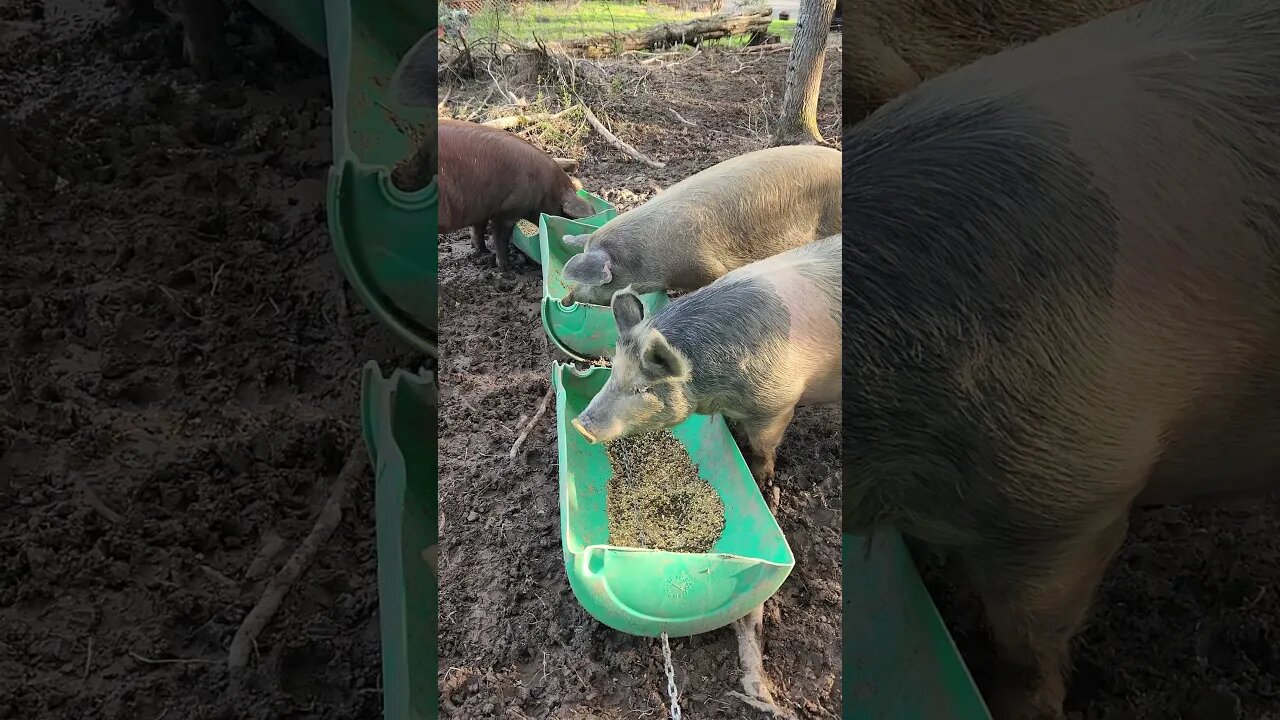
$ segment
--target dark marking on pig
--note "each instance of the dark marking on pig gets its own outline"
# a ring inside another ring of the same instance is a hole
[[[786,343],[790,329],[790,315],[778,296],[758,279],[726,276],[724,281],[706,286],[683,297],[679,314],[656,313],[653,319],[653,326],[699,370],[692,376],[691,383],[695,396],[713,398],[721,396],[736,398],[753,395],[760,379],[745,372],[738,361],[726,361],[722,358],[751,358],[763,347]],[[746,312],[725,313],[724,306],[750,310]]]
[[[1261,0],[1156,0],[931,78],[844,132],[843,354],[844,531],[860,533],[888,524],[955,557],[983,599],[998,651],[997,684],[985,693],[997,720],[1061,720],[1070,644],[1126,531],[1129,510],[1135,504],[1179,502],[1276,489],[1280,472],[1280,6]]]

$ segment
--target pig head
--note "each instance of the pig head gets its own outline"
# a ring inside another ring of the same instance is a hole
[[[618,331],[617,353],[613,359],[612,372],[606,383],[572,424],[590,443],[607,442],[621,437],[674,427],[695,412],[690,397],[691,366],[685,354],[671,344],[652,324],[638,295],[628,286],[612,297],[612,308]]]

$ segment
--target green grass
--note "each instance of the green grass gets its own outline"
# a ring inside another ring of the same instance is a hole
[[[641,2],[607,2],[599,0],[576,0],[571,2],[534,2],[513,6],[502,4],[490,7],[472,18],[467,34],[471,40],[508,36],[523,42],[531,41],[536,37],[544,41],[555,41],[637,30],[661,23],[686,21],[706,14],[680,11],[666,6]],[[784,41],[790,41],[794,33],[795,20],[775,21],[770,24],[770,31],[781,36]],[[734,38],[724,42],[728,44],[740,44],[746,39]]]

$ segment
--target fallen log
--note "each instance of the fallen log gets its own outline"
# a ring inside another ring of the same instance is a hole
[[[618,54],[623,52],[651,50],[678,45],[697,45],[706,41],[740,35],[750,35],[754,38],[766,36],[772,16],[772,8],[765,7],[750,12],[735,14],[718,14],[681,23],[661,24],[630,32],[608,34],[589,38],[546,43],[546,48],[569,54],[576,54],[594,58]]]

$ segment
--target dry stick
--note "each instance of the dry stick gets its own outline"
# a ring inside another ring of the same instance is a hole
[[[621,140],[608,130],[588,107],[583,103],[582,108],[584,116],[596,131],[608,142],[615,147],[634,159],[656,169],[664,168],[665,164],[648,158],[633,147]]]
[[[108,507],[104,503],[93,488],[86,481],[81,481],[80,486],[85,502],[94,510],[105,519],[114,524],[119,523],[123,520],[121,515]]]
[[[311,531],[291,557],[271,580],[257,604],[246,617],[237,632],[229,649],[228,666],[230,672],[236,673],[245,667],[257,638],[278,609],[283,599],[294,584],[314,560],[320,548],[328,540],[342,518],[342,506],[348,495],[350,486],[367,464],[366,452],[363,443],[356,442],[344,466],[331,487],[329,495]]]
[[[134,652],[129,651],[129,655],[135,660],[142,663],[150,665],[187,664],[216,664],[218,661],[203,659],[188,659],[184,658],[154,659],[144,657]]]
[[[88,677],[90,673],[93,654],[93,636],[89,635],[87,642],[87,651],[84,669],[82,675],[81,681],[76,693],[77,697],[82,692],[87,682]]]
[[[571,107],[556,113],[542,113],[520,114],[512,116],[507,116],[486,121],[480,124],[491,127],[502,129],[510,129],[546,120],[558,119],[574,108]]]
[[[248,566],[244,575],[245,579],[253,580],[265,575],[271,562],[284,548],[285,542],[279,535],[272,531],[264,535],[262,545],[258,553]]]
[[[528,435],[533,428],[545,414],[548,408],[549,402],[554,394],[554,386],[550,386],[542,399],[533,416],[517,437],[509,451],[509,459],[514,459],[518,451],[525,441]]]
[[[774,43],[772,44],[749,46],[737,49],[736,52],[745,53],[751,53],[770,54],[790,51],[792,46],[789,44]]]

